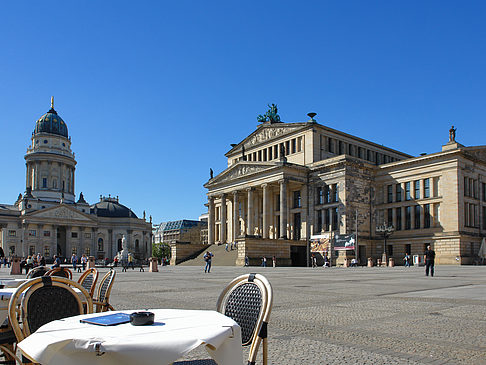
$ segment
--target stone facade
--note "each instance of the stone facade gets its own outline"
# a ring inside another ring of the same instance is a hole
[[[473,264],[482,238],[486,235],[486,147],[464,147],[455,141],[455,136],[437,153],[416,157],[364,140],[319,124],[312,119],[306,123],[263,122],[253,133],[226,153],[228,167],[204,185],[208,190],[208,243],[239,242],[239,256],[236,264],[243,264],[245,255],[257,262],[261,256],[276,256],[282,263],[292,265],[305,265],[308,258],[307,243],[311,235],[327,233],[334,234],[348,234],[358,232],[359,251],[357,255],[361,264],[366,264],[367,258],[380,259],[385,251],[382,237],[375,227],[384,223],[394,226],[395,231],[387,241],[386,254],[401,265],[405,251],[412,255],[423,255],[426,245],[430,244],[436,250],[438,264]],[[338,265],[356,254],[351,250],[336,253]],[[306,251],[302,261],[302,249]]]
[[[91,205],[87,203],[81,193],[77,202],[75,200],[75,170],[76,162],[71,147],[71,139],[68,135],[67,126],[54,109],[52,102],[50,111],[38,119],[25,157],[26,163],[26,185],[25,194],[20,194],[14,205],[0,204],[0,245],[5,255],[24,256],[40,253],[49,259],[55,254],[69,259],[73,253],[77,255],[86,254],[101,259],[107,257],[111,259],[121,250],[121,239],[125,234],[129,251],[133,253],[136,259],[147,259],[151,254],[151,222],[147,222],[145,216],[140,220],[130,209],[120,204],[118,197],[101,197],[98,203]]]

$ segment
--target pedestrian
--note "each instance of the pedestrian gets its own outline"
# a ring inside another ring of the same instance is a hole
[[[407,252],[404,257],[404,261],[405,267],[410,267],[410,256]]]
[[[40,261],[39,261],[41,266],[45,266],[46,265],[46,261],[44,256],[41,256]]]
[[[73,253],[71,258],[71,262],[73,267],[73,271],[76,271],[77,265],[77,256]]]
[[[266,262],[267,260],[265,256],[263,256],[262,259],[262,265],[260,266],[265,267],[266,267]]]
[[[318,267],[317,266],[317,259],[314,253],[313,252],[311,260],[312,268]]]
[[[209,273],[211,268],[212,258],[214,255],[209,251],[207,251],[205,255],[203,257],[206,263],[205,268],[205,273]]]
[[[134,269],[133,257],[131,253],[129,253],[128,256],[128,266],[132,266],[131,267],[133,271]]]
[[[54,262],[52,266],[51,265],[51,269],[53,269],[59,267],[60,267],[61,263],[61,262],[60,258],[56,255],[54,255]]]
[[[249,259],[248,255],[245,255],[245,266],[249,266]]]
[[[434,267],[435,255],[435,251],[432,250],[430,245],[428,245],[424,255],[426,268],[425,273],[426,276],[429,276],[429,270],[432,278],[434,275]]]
[[[225,246],[225,250],[228,251],[228,244],[226,241]]]
[[[276,267],[276,258],[274,255],[272,258],[272,263],[273,267]]]
[[[81,258],[82,270],[85,271],[86,269],[86,267],[88,259],[86,255],[87,254],[83,254]]]
[[[330,267],[330,262],[328,257],[326,253],[324,256],[324,262],[323,267]]]

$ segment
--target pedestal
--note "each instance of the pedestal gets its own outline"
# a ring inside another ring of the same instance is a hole
[[[88,260],[88,264],[87,268],[89,269],[91,268],[95,268],[95,260],[94,256],[89,256]]]
[[[393,267],[395,266],[394,259],[395,258],[389,258],[389,262],[388,265],[389,267]]]
[[[149,272],[158,272],[158,259],[154,257],[151,257],[149,260]]]
[[[343,266],[345,267],[349,267],[350,265],[350,259],[345,258],[344,261]]]
[[[20,258],[16,257],[13,257],[11,261],[11,270],[10,274],[13,275],[18,275],[22,274],[20,264]]]
[[[368,262],[367,266],[369,267],[373,267],[373,259],[372,258],[368,258]]]

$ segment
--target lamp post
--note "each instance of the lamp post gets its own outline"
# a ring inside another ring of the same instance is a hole
[[[387,257],[386,246],[386,242],[387,238],[391,236],[395,229],[392,225],[387,226],[384,222],[383,225],[379,226],[376,227],[376,232],[380,233],[383,235],[384,241],[384,246],[382,258],[382,262],[387,266],[387,261],[388,263]]]

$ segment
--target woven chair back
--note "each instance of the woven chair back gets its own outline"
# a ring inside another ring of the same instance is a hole
[[[44,275],[48,276],[52,276],[63,277],[72,280],[72,274],[71,270],[62,267],[58,267],[50,270]]]
[[[94,268],[89,268],[91,269],[87,269],[79,279],[78,282],[79,283],[88,291],[91,297],[93,297],[94,291],[98,277],[98,271]]]
[[[100,283],[100,286],[98,292],[97,300],[100,302],[106,302],[109,297],[116,273],[114,270],[111,270],[105,274]]]
[[[45,266],[38,266],[29,271],[29,272],[26,277],[28,279],[30,279],[43,276],[44,275],[49,271]]]

